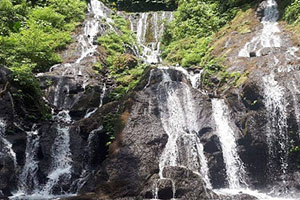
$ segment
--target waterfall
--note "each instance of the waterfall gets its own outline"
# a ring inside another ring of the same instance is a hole
[[[85,58],[97,51],[97,46],[94,42],[95,38],[96,38],[99,31],[99,27],[100,23],[99,19],[104,18],[108,24],[114,21],[109,17],[111,11],[100,1],[96,0],[91,0],[89,5],[88,6],[88,13],[95,16],[91,17],[93,18],[88,18],[84,28],[84,33],[78,37],[78,40],[80,44],[81,48],[81,54],[80,58],[77,59],[75,63],[79,63]]]
[[[194,103],[190,87],[184,83],[173,81],[167,71],[173,68],[160,68],[163,78],[160,84],[157,92],[158,96],[160,113],[160,118],[164,129],[168,136],[168,140],[159,161],[159,173],[160,179],[164,179],[163,172],[164,168],[168,166],[182,166],[187,168],[202,176],[208,188],[211,188],[208,172],[207,160],[204,154],[203,147],[197,134],[200,128],[198,123],[197,108]]]
[[[287,124],[287,114],[286,107],[287,103],[284,98],[284,94],[285,88],[279,86],[275,78],[273,72],[269,75],[263,77],[264,89],[264,102],[266,107],[268,120],[267,129],[267,141],[269,150],[269,154],[271,159],[275,159],[278,153],[280,156],[281,168],[283,177],[282,177],[285,182],[285,177],[287,170],[288,166],[289,140],[287,130],[288,125]],[[272,161],[271,161],[270,165],[272,165]]]
[[[269,150],[270,160],[274,160],[279,154],[281,164],[282,178],[284,182],[288,166],[288,146],[289,141],[287,129],[287,113],[286,109],[287,103],[284,98],[284,94],[285,88],[281,87],[275,79],[275,71],[279,61],[274,55],[274,64],[271,69],[271,73],[264,76],[262,81],[264,88],[264,102],[266,107],[268,120],[266,133],[268,146]],[[279,12],[277,8],[277,4],[275,0],[267,0],[267,4],[264,12],[264,16],[262,20],[263,28],[262,33],[258,36],[253,38],[251,42],[247,43],[245,47],[240,51],[239,56],[243,56],[248,57],[251,51],[256,51],[258,56],[263,47],[269,47],[274,48],[281,47],[281,39],[279,35],[280,31],[277,20],[279,19]],[[293,54],[295,58],[295,53],[294,48],[287,51],[287,55],[293,56]],[[272,168],[273,163],[270,161],[270,167]]]
[[[32,131],[27,132],[26,154],[25,161],[22,171],[19,176],[18,181],[18,190],[11,199],[23,200],[21,199],[47,199],[54,198],[53,189],[60,186],[60,184],[67,184],[70,182],[72,175],[72,163],[70,147],[70,142],[69,127],[68,125],[71,121],[68,111],[63,110],[53,117],[53,121],[54,120],[58,122],[56,129],[56,136],[53,144],[51,148],[51,158],[50,171],[47,176],[47,180],[45,184],[40,183],[37,173],[39,169],[39,162],[37,158],[38,151],[40,143],[40,135],[38,134],[38,130],[34,126]],[[72,196],[67,192],[62,192],[65,190],[61,188],[60,191],[61,192],[59,196],[65,195]]]
[[[286,88],[280,85],[280,83],[276,81],[276,77],[277,73],[286,72],[290,72],[294,70],[292,65],[288,63],[293,59],[299,59],[296,55],[297,47],[291,47],[286,50],[283,58],[288,62],[284,66],[276,55],[269,55],[271,62],[268,63],[270,73],[265,75],[262,80],[264,103],[267,114],[267,121],[265,133],[267,139],[269,159],[269,169],[270,175],[275,169],[276,162],[279,158],[281,177],[271,177],[272,182],[278,178],[281,178],[281,189],[287,196],[288,189],[286,183],[286,176],[288,168],[289,145],[288,126],[288,115],[287,110],[288,102],[285,98],[285,94]],[[262,20],[263,27],[262,31],[243,47],[239,53],[239,57],[250,57],[250,53],[255,52],[256,56],[261,56],[261,51],[265,48],[277,48],[282,47],[282,43],[280,35],[280,29],[277,21],[279,18],[279,13],[277,4],[275,0],[265,0],[266,6],[265,4],[264,16]],[[290,84],[290,88],[294,103],[296,119],[299,125],[299,109],[297,106],[298,102],[296,97],[299,93],[295,86],[295,82],[292,80]],[[256,196],[263,199],[275,199],[277,198],[263,197]],[[278,191],[272,191],[276,196],[280,195]]]
[[[226,167],[226,171],[229,189],[239,189],[243,186],[247,186],[246,181],[246,172],[243,163],[239,157],[237,147],[234,130],[231,126],[230,120],[229,111],[223,99],[213,99],[212,102],[213,117],[216,125],[216,133],[219,138],[221,144],[224,162]]]
[[[69,127],[61,127],[61,125],[57,125],[57,136],[51,150],[51,154],[53,159],[51,165],[51,171],[48,175],[48,180],[46,184],[43,188],[41,193],[44,195],[48,195],[52,193],[53,187],[60,182],[67,183],[70,181],[71,177],[72,162],[70,148],[70,144]]]
[[[134,14],[129,15],[129,20],[131,24],[131,30],[136,33],[137,37],[137,41],[142,50],[142,54],[141,56],[145,61],[147,63],[152,64],[156,64],[161,62],[160,54],[161,52],[161,40],[165,27],[165,21],[170,22],[173,18],[173,13],[171,12],[161,11],[163,12],[154,12]]]
[[[225,162],[227,178],[228,182],[228,188],[219,189],[214,191],[219,194],[226,195],[238,195],[242,193],[250,195],[255,197],[261,200],[295,200],[294,198],[284,197],[278,197],[274,196],[250,189],[247,183],[247,176],[245,168],[243,163],[239,156],[237,151],[237,147],[235,138],[235,134],[233,126],[229,119],[230,119],[228,108],[223,99],[213,99],[212,102],[213,117],[216,124],[216,132],[219,138],[221,144],[224,162]]]
[[[36,189],[39,188],[40,184],[38,179],[37,178],[38,165],[37,154],[39,146],[39,141],[40,137],[38,134],[38,130],[35,130],[27,132],[27,140],[25,154],[25,163],[23,167],[22,171],[19,177],[18,184],[18,194],[27,194]]]
[[[260,52],[263,48],[270,47],[281,47],[281,40],[279,35],[280,31],[277,20],[279,19],[279,12],[277,9],[277,4],[275,0],[266,0],[267,4],[264,11],[264,16],[261,22],[263,24],[263,28],[261,34],[255,37],[242,48],[239,53],[239,57],[250,57],[250,52],[255,52],[256,56],[260,56]]]

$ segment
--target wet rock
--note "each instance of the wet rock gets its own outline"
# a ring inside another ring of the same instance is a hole
[[[176,195],[174,194],[173,193],[173,183],[171,179],[161,179],[163,180],[158,180],[157,182],[158,198],[161,199],[171,199]],[[174,189],[175,191],[175,188]]]
[[[256,52],[250,52],[250,57],[256,57]]]
[[[174,189],[176,192],[175,197],[181,199],[213,199],[217,198],[217,195],[213,192],[206,188],[206,186],[203,180],[200,175],[196,174],[190,170],[187,169],[182,167],[166,167],[163,172],[164,177],[171,179],[174,183],[175,188]]]
[[[15,168],[14,161],[5,147],[3,142],[0,140],[0,183],[0,190],[1,192],[2,190],[3,194],[0,193],[0,197],[3,195],[10,195],[10,190],[14,182],[15,174],[16,170]]]
[[[262,20],[263,16],[264,18],[264,13],[265,9],[267,6],[267,2],[266,1],[262,1],[258,6],[256,10],[256,15],[259,20]]]

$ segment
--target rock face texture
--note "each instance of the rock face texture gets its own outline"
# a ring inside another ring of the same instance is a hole
[[[96,72],[93,67],[94,63],[103,61],[103,56],[95,41],[96,36],[102,34],[111,27],[104,23],[97,24],[98,31],[93,38],[89,35],[79,31],[79,37],[74,36],[75,42],[62,55],[64,63],[52,67],[50,71],[38,75],[44,95],[45,104],[52,108],[52,118],[42,120],[35,111],[39,109],[35,104],[30,105],[21,102],[17,95],[17,88],[9,77],[10,71],[0,66],[0,198],[11,195],[16,191],[31,195],[55,195],[65,193],[79,194],[65,199],[121,199],[125,200],[138,199],[173,199],[192,200],[201,199],[248,200],[257,198],[241,190],[246,187],[266,191],[275,191],[274,195],[284,195],[294,192],[296,198],[300,188],[299,181],[300,173],[298,168],[300,160],[299,145],[300,110],[299,106],[300,96],[300,50],[291,42],[289,33],[284,31],[275,31],[270,37],[281,36],[280,45],[264,45],[260,43],[264,27],[258,21],[263,20],[268,3],[264,1],[258,8],[257,12],[249,12],[249,16],[256,20],[250,23],[254,26],[248,33],[226,32],[220,41],[215,41],[219,48],[214,51],[216,56],[227,55],[225,62],[228,72],[240,72],[242,80],[236,85],[227,85],[214,91],[205,91],[201,86],[201,71],[194,69],[187,70],[177,67],[168,67],[159,65],[149,68],[137,87],[121,100],[109,102],[109,94],[118,84],[110,78],[106,69]],[[229,135],[229,127],[235,140],[229,140],[237,154],[233,156],[238,165],[231,168],[226,152],[232,153],[221,140],[220,135]],[[215,120],[213,99],[223,99],[227,109],[223,110],[229,122]],[[242,171],[246,174],[238,184],[242,187],[231,188],[230,172]],[[225,194],[215,189],[227,188],[242,191],[237,194]],[[249,41],[258,42],[259,49],[252,48],[253,44],[249,42],[247,51],[241,51]],[[115,132],[115,140],[108,147],[112,126]],[[89,52],[81,48],[84,41],[94,50]],[[111,11],[105,7],[103,17],[109,18]],[[89,16],[82,27],[87,27],[93,18]],[[220,129],[219,123],[228,123],[224,130]]]
[[[105,162],[100,174],[94,177],[95,184],[99,185],[99,194],[107,193],[113,199],[123,196],[141,196],[144,198],[154,198],[153,193],[157,181],[161,185],[158,190],[158,197],[165,199],[172,198],[172,194],[179,198],[186,195],[187,197],[195,195],[192,188],[187,188],[183,180],[179,180],[175,181],[175,188],[172,189],[172,184],[170,187],[170,182],[163,182],[163,180],[159,180],[158,173],[161,170],[159,164],[163,151],[168,139],[168,135],[164,129],[162,123],[161,105],[160,98],[168,98],[166,93],[159,93],[160,88],[163,81],[163,77],[167,72],[174,82],[167,82],[162,84],[173,84],[174,91],[183,84],[185,85],[189,84],[184,75],[178,71],[170,69],[165,72],[162,70],[156,69],[151,72],[152,74],[148,84],[144,84],[145,88],[132,96],[131,100],[133,103],[128,111],[129,116],[125,127],[122,132],[118,135],[116,141],[111,145],[112,150],[110,158]],[[197,119],[201,121],[209,121],[209,110],[203,109],[210,104],[208,98],[204,96],[196,90],[193,90],[193,98],[200,100],[198,103]],[[204,190],[203,181],[199,175],[187,175],[186,180],[195,180],[195,189],[198,185],[199,194],[206,198]],[[165,172],[167,177],[177,179],[180,177],[177,173],[194,173],[182,167],[181,172],[177,172],[180,168],[175,170],[170,169]],[[164,120],[182,120],[180,119],[171,119]],[[179,127],[184,131],[184,127]],[[173,189],[177,192],[172,193]],[[187,83],[179,82],[180,80]],[[187,152],[181,152],[184,154]],[[207,192],[209,195],[211,192]]]

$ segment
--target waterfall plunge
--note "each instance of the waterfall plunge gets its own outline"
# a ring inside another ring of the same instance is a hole
[[[279,61],[274,55],[274,65],[272,70],[270,74],[264,76],[262,81],[264,88],[264,101],[268,115],[268,120],[266,132],[267,140],[269,151],[271,161],[269,162],[271,169],[273,164],[271,159],[275,159],[277,155],[279,155],[281,164],[282,178],[284,183],[288,165],[288,142],[287,123],[286,102],[284,98],[284,88],[279,85],[275,78],[275,71]],[[240,51],[239,56],[244,57],[249,57],[251,51],[257,52],[258,57],[262,49],[266,47],[276,48],[277,47],[281,47],[281,39],[279,35],[280,31],[277,20],[279,19],[279,12],[277,8],[277,4],[275,0],[267,0],[267,4],[264,12],[264,16],[262,20],[263,28],[262,33],[256,37],[254,37],[252,41],[246,44],[244,48]],[[287,54],[291,57],[295,57],[293,49],[288,49]]]
[[[216,133],[220,140],[223,156],[224,162],[226,166],[226,171],[229,189],[240,189],[241,185],[247,186],[246,181],[246,172],[243,163],[239,157],[238,153],[237,148],[234,130],[230,125],[229,116],[229,111],[224,101],[220,99],[213,99],[212,102],[213,117],[216,125]]]
[[[170,166],[180,166],[185,167],[201,175],[203,178],[208,188],[212,187],[209,179],[209,175],[207,161],[203,151],[203,147],[197,134],[200,128],[197,121],[197,109],[194,103],[190,87],[184,83],[173,81],[168,73],[168,70],[177,70],[177,68],[168,68],[164,67],[159,69],[162,73],[163,79],[159,85],[158,92],[157,90],[158,95],[160,114],[160,118],[164,129],[168,136],[168,141],[160,158],[159,167],[160,171],[159,172],[160,179],[164,179],[163,172],[164,168]],[[180,73],[184,69],[179,68]]]
[[[152,64],[156,64],[161,62],[161,56],[160,58],[161,48],[161,40],[165,27],[164,21],[170,22],[173,18],[173,13],[171,12],[161,11],[163,12],[154,12],[135,14],[129,15],[129,20],[131,24],[131,30],[136,33],[137,37],[137,41],[142,50],[142,55],[139,56],[147,63]]]
[[[32,192],[30,191],[37,190],[39,187],[39,182],[37,178],[38,165],[37,154],[39,146],[39,141],[40,137],[37,130],[33,131],[31,131],[27,132],[27,140],[25,154],[25,163],[23,167],[22,172],[19,177],[18,184],[18,194],[27,194]]]
[[[277,4],[275,0],[267,0],[267,4],[265,9],[264,12],[264,16],[261,22],[263,24],[263,28],[261,34],[255,37],[242,48],[239,53],[239,57],[250,57],[250,53],[255,51],[257,56],[260,56],[260,52],[263,48],[270,47],[280,47],[281,45],[281,40],[279,35],[280,31],[277,20],[279,19],[279,12],[277,9]]]

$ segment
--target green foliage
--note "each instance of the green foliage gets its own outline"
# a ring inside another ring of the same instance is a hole
[[[184,67],[188,67],[198,65],[198,64],[203,65],[207,60],[208,59],[207,54],[210,50],[209,43],[210,45],[210,38],[202,38],[198,39],[197,37],[188,37],[171,43],[165,48],[163,54],[162,54],[167,60],[173,64],[174,64],[178,63]]]
[[[120,115],[112,112],[105,115],[103,121],[103,125],[109,138],[108,140],[109,140],[106,145],[109,146],[111,143],[115,138],[115,134],[116,124],[118,124],[120,120]]]
[[[117,100],[121,98],[129,91],[135,87],[139,81],[144,71],[145,66],[140,64],[139,60],[133,55],[126,52],[133,46],[136,46],[136,41],[135,34],[129,30],[128,22],[123,18],[119,16],[113,16],[114,23],[112,25],[119,31],[111,31],[102,36],[98,38],[99,45],[103,47],[107,56],[106,60],[107,66],[110,72],[110,76],[116,80],[119,85],[111,92],[109,96],[111,100]]]
[[[33,72],[47,71],[49,67],[57,63],[61,62],[61,58],[56,52],[64,47],[71,42],[71,32],[80,21],[84,18],[86,6],[86,2],[82,0],[32,0],[28,1],[24,0],[0,0],[0,63],[11,69],[13,77],[14,83],[20,90],[17,95],[28,100],[23,102],[29,102],[40,97],[39,83],[34,76]]]
[[[178,10],[175,14],[175,19],[172,25],[173,33],[172,35],[175,41],[189,36],[193,36],[202,37],[211,35],[214,32],[218,30],[222,23],[222,19],[218,13],[218,5],[215,3],[208,3],[205,1],[192,0],[190,1],[185,1],[179,5]]]
[[[184,67],[195,67],[203,69],[204,71],[202,79],[202,84],[211,88],[215,85],[221,86],[226,82],[230,81],[235,82],[240,78],[239,74],[233,74],[226,72],[226,68],[222,63],[222,58],[216,59],[211,53],[213,49],[211,45],[213,35],[222,27],[232,19],[244,5],[241,0],[229,0],[225,1],[217,0],[211,0],[207,1],[201,0],[180,0],[178,9],[175,13],[175,20],[168,25],[163,37],[163,53],[162,55],[168,63],[174,64],[178,64]],[[236,6],[242,6],[240,8]]]
[[[40,7],[33,9],[29,16],[30,21],[31,19],[30,23],[34,23],[38,22],[39,23],[43,23],[45,27],[52,28],[56,28],[61,29],[59,28],[63,27],[65,16],[55,12],[53,8],[49,7],[41,8],[43,7]]]
[[[50,7],[56,12],[64,16],[65,18],[65,22],[68,24],[70,24],[82,21],[84,19],[85,15],[85,11],[87,7],[86,2],[82,0],[48,0],[49,6]]]
[[[295,24],[299,24],[300,26],[300,0],[295,0],[285,9],[284,18],[288,23],[293,24],[293,23]]]

